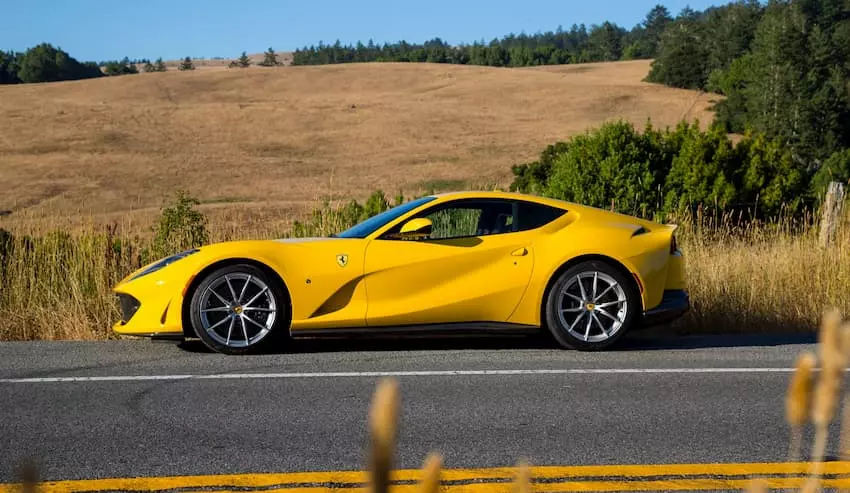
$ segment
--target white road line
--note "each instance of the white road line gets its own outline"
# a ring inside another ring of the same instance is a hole
[[[230,373],[212,374],[152,375],[75,376],[61,377],[7,378],[0,379],[0,383],[16,384],[39,383],[102,382],[181,380],[271,379],[347,378],[402,377],[419,377],[486,376],[537,375],[637,374],[719,374],[742,373],[793,373],[793,368],[745,368],[659,368],[649,369],[627,368],[589,369],[526,369],[482,370],[382,371],[348,372],[269,373]]]

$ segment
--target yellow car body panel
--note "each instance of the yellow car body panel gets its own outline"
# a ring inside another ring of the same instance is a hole
[[[424,242],[414,241],[375,240],[369,243],[365,273],[368,296],[367,322],[369,326],[451,323],[461,321],[506,321],[523,296],[532,272],[533,258],[531,251],[532,235],[527,232],[505,234]]]
[[[235,241],[203,246],[193,253],[149,274],[138,277],[149,265],[125,278],[115,288],[115,293],[128,295],[141,303],[129,320],[117,323],[113,328],[116,333],[131,335],[179,335],[184,333],[184,310],[192,297],[191,286],[209,270],[226,262],[246,261],[264,266],[284,283],[291,302],[291,334],[323,330],[438,324],[457,322],[500,322],[540,327],[542,307],[549,283],[564,266],[581,259],[608,259],[629,271],[636,281],[645,313],[659,306],[667,291],[685,289],[682,254],[670,250],[674,227],[554,199],[504,192],[461,192],[434,196],[432,200],[393,219],[364,238],[318,238]],[[530,202],[566,210],[560,217],[539,228],[523,231],[441,240],[415,241],[387,239],[382,235],[425,210],[460,199],[489,199]]]

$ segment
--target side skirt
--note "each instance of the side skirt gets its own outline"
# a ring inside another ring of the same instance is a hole
[[[508,323],[489,322],[465,323],[426,324],[421,325],[385,326],[346,328],[320,329],[303,329],[291,332],[292,338],[311,337],[329,337],[340,336],[349,337],[414,336],[425,336],[432,335],[439,336],[462,335],[490,334],[519,335],[533,333],[540,330],[539,326]]]

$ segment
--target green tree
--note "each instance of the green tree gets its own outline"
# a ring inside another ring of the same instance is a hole
[[[688,20],[679,20],[672,24],[662,35],[658,55],[652,64],[647,80],[681,88],[699,89],[705,85],[708,75],[708,55],[703,28],[696,21]]]
[[[707,90],[726,95],[726,98],[718,102],[715,107],[715,122],[723,127],[729,132],[744,133],[748,124],[747,103],[744,93],[746,82],[751,77],[749,71],[751,70],[750,55],[746,54],[734,60],[727,69],[718,69],[712,72],[707,83]]]
[[[178,70],[183,71],[191,70],[195,70],[195,67],[192,60],[189,56],[186,56],[181,62],[179,66],[178,65]]]
[[[790,144],[799,143],[804,103],[800,97],[799,89],[803,86],[805,71],[804,60],[806,56],[805,19],[789,0],[771,0],[757,29],[749,62],[750,69],[744,87],[749,124],[756,130],[777,137]]]
[[[622,55],[622,48],[623,30],[614,24],[606,21],[600,25],[591,27],[588,39],[588,50],[593,61],[612,61],[619,60]]]
[[[149,61],[147,61],[144,65],[142,70],[146,73],[155,72],[157,71],[155,66]]]
[[[710,9],[704,16],[708,58],[707,63],[710,71],[727,69],[733,61],[746,53],[749,49],[755,34],[756,28],[762,15],[762,8],[758,0],[739,0],[721,7]]]
[[[135,64],[130,62],[129,58],[126,57],[120,61],[114,61],[106,62],[103,66],[105,74],[111,76],[133,74],[137,74],[138,70]]]
[[[824,162],[816,172],[811,180],[810,193],[817,198],[824,194],[829,183],[833,181],[839,181],[846,185],[850,184],[850,149],[845,149],[834,153],[827,159]]]
[[[844,70],[838,59],[837,47],[833,46],[828,28],[823,29],[817,24],[808,29],[808,50],[803,62],[808,65],[798,92],[802,97],[802,110],[798,149],[801,154],[815,161],[820,161],[828,157],[837,150],[850,144],[850,91],[850,87],[845,83],[850,70]]]
[[[154,62],[155,71],[158,72],[165,72],[167,71],[167,67],[165,63],[163,61],[161,57],[157,59],[155,63]]]
[[[277,60],[277,56],[273,48],[269,47],[269,49],[264,53],[264,57],[263,61],[259,63],[259,65],[268,67],[281,65],[281,63]],[[244,57],[244,51],[243,54]]]
[[[772,138],[778,138],[793,148],[795,159],[805,161],[808,169],[814,169],[834,152],[850,145],[850,88],[846,83],[850,70],[850,5],[836,0],[770,0],[757,26],[749,51],[733,61],[728,68],[712,72],[708,87],[727,96],[717,107],[717,119],[730,131],[740,132],[749,127]]]
[[[21,82],[18,77],[18,61],[19,55],[12,51],[6,52],[0,51],[0,84],[13,84]]]
[[[639,37],[639,41],[636,41],[637,45],[632,50],[641,57],[653,58],[657,56],[662,34],[673,20],[668,9],[664,5],[657,4],[647,14],[641,25],[643,31]]]
[[[16,58],[18,67],[17,76],[20,81],[25,83],[48,82],[67,80],[75,80],[103,76],[98,67],[80,63],[66,52],[47,43],[43,43],[29,49],[22,55]]]
[[[245,51],[243,51],[241,55],[237,61],[238,66],[241,68],[246,68],[250,66],[251,64],[250,58],[247,55]]]

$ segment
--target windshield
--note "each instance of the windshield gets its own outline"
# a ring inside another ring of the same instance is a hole
[[[430,196],[420,198],[400,205],[383,212],[368,219],[334,236],[341,238],[365,238],[383,226],[412,210],[422,205],[435,199],[435,197]]]

